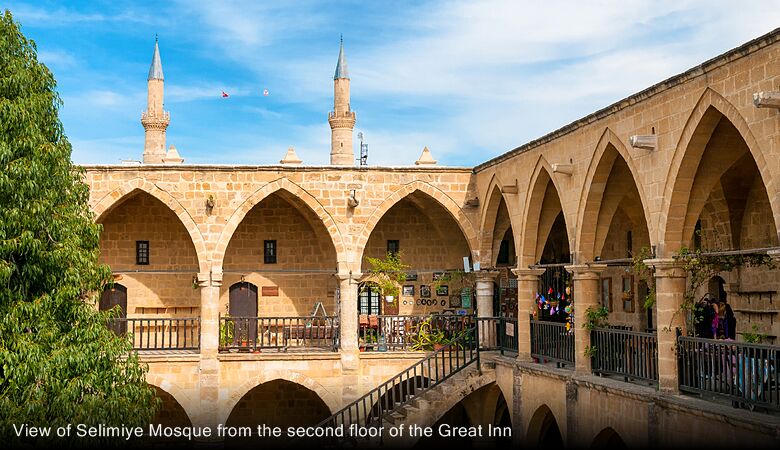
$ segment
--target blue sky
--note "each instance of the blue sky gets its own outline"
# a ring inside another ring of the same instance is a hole
[[[156,32],[159,36],[166,87],[165,108],[172,113],[166,143],[175,145],[187,163],[275,164],[292,145],[305,164],[326,164],[329,156],[330,134],[326,114],[332,107],[332,79],[338,52],[339,34],[343,32],[351,79],[353,108],[357,113],[356,133],[361,130],[370,146],[369,165],[411,165],[426,145],[441,164],[471,166],[491,158],[780,26],[780,1],[601,1],[595,2],[447,1],[326,1],[266,2],[212,1],[132,2],[81,2],[13,1],[1,7],[10,9],[26,35],[36,41],[40,59],[53,70],[64,105],[60,113],[77,163],[117,163],[122,159],[141,159],[144,139],[139,117],[146,105],[146,80]],[[221,89],[231,95],[221,99]]]

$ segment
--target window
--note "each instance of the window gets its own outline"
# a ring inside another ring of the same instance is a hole
[[[358,313],[361,315],[376,315],[380,314],[380,292],[377,286],[369,284],[364,284],[359,288],[358,305]]]
[[[136,265],[149,265],[149,241],[136,241]]]
[[[277,253],[276,240],[264,240],[264,264],[277,264]]]
[[[505,239],[501,241],[498,255],[496,264],[509,264],[509,241]]]
[[[399,240],[387,240],[387,252],[388,254],[397,255],[400,249],[400,244]]]

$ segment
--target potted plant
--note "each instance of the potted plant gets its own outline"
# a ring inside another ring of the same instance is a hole
[[[228,347],[233,343],[235,332],[235,325],[233,321],[229,320],[220,320],[219,337],[220,346],[224,348]],[[223,317],[226,319],[230,319],[230,315],[227,314]],[[231,349],[231,351],[235,351],[235,349]]]
[[[443,330],[434,330],[431,324],[431,317],[429,317],[418,324],[416,331],[411,338],[412,344],[410,349],[414,351],[435,351],[444,347],[450,343]]]
[[[401,258],[401,253],[388,252],[384,259],[379,258],[365,257],[370,266],[369,273],[369,279],[377,285],[382,294],[388,302],[397,302],[396,298],[399,297],[401,284],[406,280],[406,272],[410,267],[402,263]]]

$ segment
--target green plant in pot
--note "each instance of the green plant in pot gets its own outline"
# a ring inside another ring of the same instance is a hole
[[[394,253],[389,251],[384,259],[380,258],[365,257],[369,265],[369,278],[379,289],[384,297],[392,297],[398,299],[400,292],[400,286],[406,279],[406,272],[410,267],[402,263],[402,256],[401,252]]]
[[[220,347],[226,347],[230,346],[233,342],[235,334],[235,323],[231,320],[220,321],[219,337]],[[231,315],[227,314],[223,317],[226,319],[229,319]]]
[[[412,344],[410,349],[414,351],[432,351],[437,350],[449,344],[450,343],[443,330],[434,330],[431,321],[432,317],[428,317],[418,324],[416,331],[411,338]]]

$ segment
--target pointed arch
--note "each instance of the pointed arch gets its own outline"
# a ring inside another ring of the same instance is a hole
[[[268,183],[254,192],[239,205],[228,220],[217,241],[213,256],[213,261],[222,266],[226,250],[234,233],[249,212],[258,204],[272,194],[283,191],[297,198],[311,210],[320,220],[325,229],[336,252],[337,261],[342,262],[346,260],[344,242],[340,230],[332,217],[317,199],[304,189],[287,178],[281,178]]]
[[[734,126],[745,143],[758,169],[769,199],[776,229],[780,229],[780,193],[760,147],[745,119],[729,101],[708,86],[703,92],[688,118],[674,152],[664,188],[664,201],[659,224],[660,256],[667,256],[679,249],[685,240],[684,232],[686,226],[688,209],[696,173],[710,138],[720,120],[724,117]]]
[[[559,422],[550,407],[545,404],[541,404],[535,411],[530,420],[525,433],[527,446],[533,448],[544,448],[546,444],[552,447],[563,447],[566,440],[564,436],[564,430],[560,428]]]
[[[495,227],[501,203],[503,202],[506,206],[512,230],[517,229],[513,221],[513,215],[509,208],[509,203],[501,191],[503,186],[497,174],[493,174],[489,183],[488,188],[485,194],[485,206],[482,212],[480,232],[480,240],[478,249],[480,261],[483,267],[488,267],[492,266],[496,255],[493,254]]]
[[[453,199],[439,189],[425,182],[417,180],[402,186],[390,195],[371,213],[357,238],[355,246],[356,262],[358,269],[363,256],[364,251],[372,232],[385,214],[400,201],[413,193],[418,191],[425,194],[446,210],[458,226],[466,241],[473,259],[479,256],[475,254],[477,235],[471,221]]]
[[[138,192],[143,192],[162,202],[177,216],[189,235],[196,252],[200,272],[205,273],[210,271],[208,253],[204,239],[196,223],[190,214],[171,194],[149,181],[139,178],[135,178],[108,193],[96,202],[92,208],[98,223],[102,222],[112,211],[128,198]]]
[[[159,389],[167,393],[181,406],[191,423],[194,423],[193,418],[197,416],[194,410],[189,409],[199,406],[191,402],[192,400],[182,387],[169,379],[171,378],[156,374],[147,373],[146,378],[146,383]]]
[[[231,413],[244,396],[256,387],[269,382],[277,380],[281,380],[286,381],[300,385],[314,392],[325,403],[331,414],[339,409],[340,402],[335,393],[330,391],[313,379],[299,372],[295,372],[288,370],[268,370],[249,378],[236,389],[232,391],[231,395],[225,401],[219,413],[219,419],[218,423],[226,423]]]
[[[606,127],[599,140],[589,164],[578,208],[575,244],[575,249],[578,259],[589,260],[594,258],[598,241],[608,230],[611,222],[611,218],[617,208],[612,199],[607,198],[605,203],[604,197],[613,167],[619,157],[625,164],[630,175],[630,181],[631,187],[635,188],[639,198],[640,208],[644,217],[644,225],[648,232],[651,244],[657,241],[648,222],[650,215],[643,186],[638,180],[638,172],[629,152],[623,143],[610,128]]]
[[[549,215],[543,216],[543,210],[549,186],[552,186],[552,191],[556,197],[565,221],[569,248],[572,248],[571,233],[563,203],[560,194],[561,190],[557,180],[553,176],[552,167],[541,154],[537,161],[527,189],[527,198],[523,215],[522,227],[523,231],[518,250],[520,268],[536,263],[541,254],[539,246],[543,248],[545,242],[559,211],[555,206],[551,222]]]

